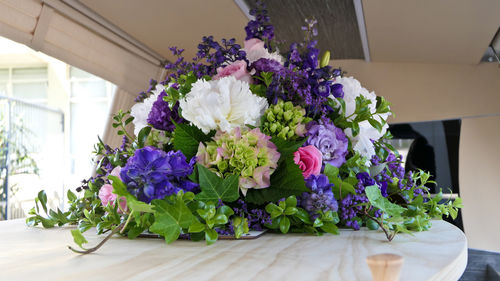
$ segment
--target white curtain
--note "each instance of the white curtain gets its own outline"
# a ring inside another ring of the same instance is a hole
[[[120,88],[117,88],[114,97],[110,110],[109,115],[108,121],[103,138],[103,142],[109,145],[110,147],[115,148],[120,146],[122,142],[123,137],[118,135],[117,132],[118,129],[112,127],[113,120],[112,118],[119,110],[123,110],[123,112],[129,111],[135,103],[134,101],[137,94],[132,94]],[[134,128],[131,122],[126,128],[127,132],[133,135]]]

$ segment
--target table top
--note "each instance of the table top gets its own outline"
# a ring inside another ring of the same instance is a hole
[[[367,256],[382,253],[392,253],[404,256],[404,263],[401,274],[401,280],[457,280],[465,269],[467,261],[467,242],[465,236],[458,228],[444,221],[433,221],[432,230],[411,235],[403,234],[397,235],[391,243],[387,241],[382,231],[357,230],[342,230],[339,236],[327,234],[320,237],[303,234],[266,234],[254,240],[219,240],[214,245],[208,246],[203,242],[184,241],[180,240],[168,245],[162,239],[144,238],[133,240],[117,236],[111,239],[95,253],[83,256],[74,253],[67,249],[67,245],[73,245],[70,227],[47,229],[26,227],[23,220],[0,221],[0,280],[7,280],[117,280],[312,280],[372,280],[366,261]],[[97,236],[91,228],[85,235],[91,246],[96,244],[105,236]]]

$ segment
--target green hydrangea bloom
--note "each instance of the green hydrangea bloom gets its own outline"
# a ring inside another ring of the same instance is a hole
[[[263,133],[272,136],[276,136],[285,140],[295,140],[299,137],[303,137],[306,131],[305,126],[311,119],[305,116],[306,110],[299,106],[295,106],[289,101],[285,102],[280,99],[275,105],[271,105],[266,111],[262,117],[261,126]]]
[[[240,175],[239,184],[241,190],[244,195],[249,188],[265,188],[270,186],[270,176],[277,167],[277,163],[280,157],[280,153],[277,150],[276,146],[270,141],[270,137],[262,133],[259,128],[248,131],[243,131],[238,127],[230,132],[226,132],[218,131],[211,142],[204,144],[200,143],[197,154],[197,162],[214,171],[218,174],[223,177],[233,174]]]

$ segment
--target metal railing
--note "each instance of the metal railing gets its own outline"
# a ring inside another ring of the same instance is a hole
[[[64,113],[60,110],[40,104],[31,103],[20,99],[0,95],[0,216],[4,219],[10,219],[24,217],[22,204],[33,200],[38,189],[44,189],[50,192],[63,192],[64,134]]]

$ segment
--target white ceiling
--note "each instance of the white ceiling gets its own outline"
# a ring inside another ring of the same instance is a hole
[[[414,1],[392,0],[364,0],[363,4],[371,58],[375,61],[414,62],[431,63],[456,63],[475,64],[479,62],[500,24],[500,0],[422,0]],[[79,0],[84,4],[129,34],[168,59],[173,59],[167,47],[176,46],[186,49],[186,57],[191,58],[195,56],[197,46],[203,35],[214,35],[215,39],[235,37],[241,44],[245,36],[244,27],[248,20],[233,0],[150,0],[146,1],[128,0]]]

